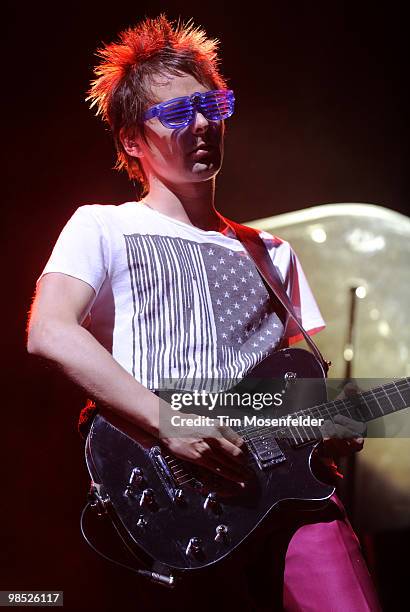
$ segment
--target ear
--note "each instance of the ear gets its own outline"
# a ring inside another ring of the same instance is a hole
[[[126,131],[125,128],[121,128],[120,133],[120,140],[127,154],[133,157],[143,157],[144,155],[140,144],[140,140],[137,135]]]

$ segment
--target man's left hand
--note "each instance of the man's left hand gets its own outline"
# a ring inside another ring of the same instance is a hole
[[[321,455],[337,457],[346,456],[362,450],[367,429],[366,423],[354,420],[338,413],[332,420],[326,420],[320,428],[323,436],[323,442],[321,451]],[[356,394],[360,390],[352,383],[348,383],[344,388],[342,392],[336,399],[343,399]]]

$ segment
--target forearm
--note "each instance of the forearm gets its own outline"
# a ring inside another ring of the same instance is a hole
[[[29,333],[28,348],[29,352],[45,358],[60,366],[67,376],[89,393],[91,397],[108,407],[114,413],[157,437],[159,436],[159,398],[140,383],[120,365],[104,347],[85,329],[78,324],[57,322],[43,327],[32,328]],[[166,402],[161,402],[161,412],[169,410]]]

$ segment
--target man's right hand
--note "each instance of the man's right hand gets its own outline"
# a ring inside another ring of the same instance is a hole
[[[176,426],[174,434],[166,436],[161,436],[161,442],[171,453],[180,458],[194,463],[206,468],[220,476],[236,483],[244,488],[245,482],[251,478],[252,472],[247,466],[249,457],[244,439],[230,428],[223,425],[212,425],[214,426],[194,427],[190,428],[184,427],[184,437],[177,437]],[[184,417],[193,417],[198,416],[193,414],[184,414]]]

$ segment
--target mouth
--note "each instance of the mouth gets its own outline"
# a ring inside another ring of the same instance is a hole
[[[190,151],[191,155],[192,153],[196,153],[200,151],[206,151],[204,152],[214,151],[216,147],[215,146],[208,143],[202,143],[200,144],[192,150]]]

